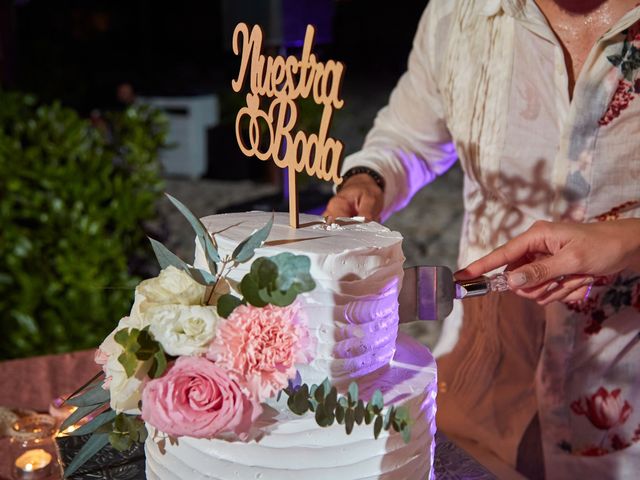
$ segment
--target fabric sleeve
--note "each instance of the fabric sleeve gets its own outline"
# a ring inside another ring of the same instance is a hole
[[[447,40],[448,22],[452,2],[448,0],[431,0],[419,23],[408,62],[408,68],[392,92],[387,106],[380,110],[361,150],[345,158],[342,168],[343,173],[356,166],[364,166],[374,169],[382,175],[386,184],[382,218],[386,219],[390,214],[404,207],[418,190],[451,167],[457,158],[445,120],[443,104],[437,82],[437,73]]]

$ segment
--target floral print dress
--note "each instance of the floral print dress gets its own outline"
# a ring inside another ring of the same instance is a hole
[[[390,96],[389,104],[379,114],[362,150],[346,159],[343,170],[362,164],[378,171],[386,180],[384,216],[404,207],[414,193],[459,160],[465,173],[463,198],[466,212],[461,235],[459,265],[466,265],[526,230],[537,220],[584,222],[609,221],[619,218],[640,217],[640,69],[640,7],[633,8],[599,39],[586,60],[570,99],[565,61],[561,46],[533,0],[432,0],[419,24],[407,70]],[[520,441],[534,416],[539,417],[547,478],[635,478],[640,470],[640,272],[623,272],[597,282],[588,301],[572,308],[560,303],[543,307],[509,293],[460,301],[445,322],[442,337],[435,351],[439,367],[438,426],[446,432],[475,440],[510,464],[515,466]]]

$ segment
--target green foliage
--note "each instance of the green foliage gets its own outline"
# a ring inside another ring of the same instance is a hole
[[[217,267],[216,262],[220,262],[221,260],[216,247],[214,241],[207,231],[205,226],[201,222],[184,204],[169,194],[166,194],[167,197],[189,222],[206,254],[208,264],[210,268],[210,272],[215,275],[217,272]]]
[[[116,415],[114,420],[112,426],[104,426],[105,430],[109,431],[109,441],[114,448],[119,451],[126,451],[135,443],[142,443],[146,440],[147,432],[143,421],[140,416],[121,413]]]
[[[141,224],[155,216],[155,206],[162,189],[157,156],[166,136],[166,122],[160,114],[142,106],[131,107],[123,112],[106,114],[109,132],[94,127],[71,110],[58,104],[40,105],[33,96],[0,91],[0,226],[0,338],[0,359],[66,351],[97,346],[114,326],[114,322],[129,310],[133,289],[139,280],[130,274],[129,265],[149,258],[150,253]]]
[[[223,318],[227,318],[235,308],[243,303],[242,300],[231,294],[224,294],[218,299],[217,306],[217,310],[218,314]]]
[[[109,433],[94,433],[84,445],[72,461],[65,469],[65,478],[69,477],[74,473],[85,463],[110,442]]]
[[[408,408],[404,406],[399,407],[391,406],[383,412],[384,406],[381,390],[376,390],[369,401],[365,404],[363,399],[359,398],[359,391],[358,384],[354,382],[350,384],[346,395],[338,395],[337,389],[326,379],[322,384],[309,387],[306,383],[298,386],[289,385],[284,391],[288,396],[287,406],[295,414],[302,415],[309,411],[314,412],[316,423],[323,428],[332,425],[335,421],[339,424],[345,426],[345,431],[348,435],[353,431],[354,425],[373,424],[373,437],[378,438],[382,430],[392,429],[400,433],[406,444],[410,441],[412,419],[410,418]]]
[[[313,290],[315,283],[310,274],[310,259],[305,256],[298,256],[288,253],[282,253],[272,257],[260,257],[253,262],[249,273],[244,276],[239,286],[241,292],[248,303],[258,307],[263,307],[268,304],[280,306],[286,306],[291,304],[299,294]]]
[[[243,263],[251,259],[255,253],[255,249],[260,247],[268,237],[272,227],[274,219],[273,216],[268,223],[260,229],[256,231],[240,243],[233,252],[232,257],[237,263]]]
[[[114,340],[123,347],[123,352],[118,358],[119,363],[123,366],[128,377],[132,377],[136,372],[140,366],[140,362],[144,363],[150,361],[148,365],[144,365],[148,368],[148,374],[150,378],[156,378],[161,376],[167,368],[167,362],[165,354],[161,344],[154,339],[146,326],[141,330],[136,328],[124,329],[119,330],[114,336]]]
[[[106,445],[110,443],[118,451],[126,451],[135,443],[143,443],[147,437],[147,433],[144,422],[138,415],[118,414],[110,410],[93,419],[73,434],[81,435],[92,433],[92,435],[72,461],[65,469],[65,477],[69,477]]]
[[[73,406],[80,407],[85,407],[89,406],[102,405],[109,401],[110,396],[108,390],[103,389],[101,384],[97,384],[88,389],[81,395],[67,400],[66,403]]]

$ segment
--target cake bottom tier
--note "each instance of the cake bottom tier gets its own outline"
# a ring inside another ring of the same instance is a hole
[[[408,336],[400,334],[398,338],[396,353],[390,365],[357,380],[362,398],[369,398],[376,388],[382,391],[386,407],[406,405],[413,420],[410,443],[405,443],[400,435],[392,430],[382,432],[378,440],[374,439],[372,425],[356,425],[350,435],[345,434],[344,425],[335,424],[324,428],[317,426],[311,412],[299,417],[288,411],[282,402],[266,409],[256,423],[256,439],[248,441],[181,437],[176,444],[166,441],[162,450],[153,439],[154,428],[149,425],[150,434],[145,444],[147,479],[200,479],[323,480],[328,478],[351,479],[412,479],[421,480],[432,477],[434,446],[437,383],[435,362],[428,349]]]

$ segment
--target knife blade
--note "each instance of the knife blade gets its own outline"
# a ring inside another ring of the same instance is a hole
[[[484,295],[492,291],[504,291],[509,290],[506,274],[502,273],[491,276],[483,276],[468,280],[456,281],[451,270],[445,266],[416,266],[405,268],[403,282],[399,297],[399,315],[401,324],[418,320],[443,320],[452,312],[454,299],[460,299],[475,296]]]

